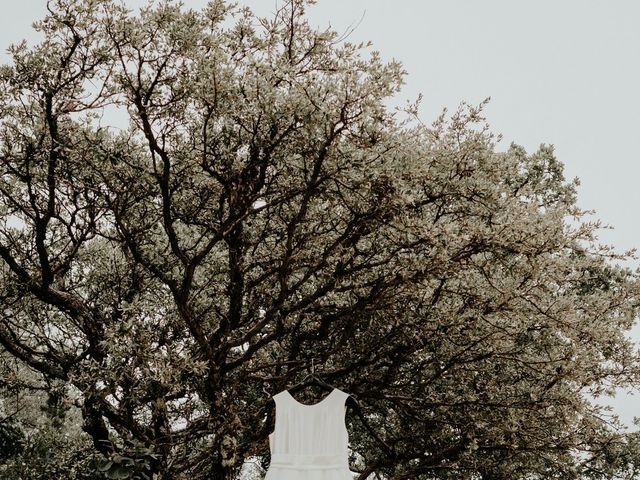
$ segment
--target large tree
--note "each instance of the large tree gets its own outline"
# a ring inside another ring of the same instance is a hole
[[[624,433],[593,399],[618,387],[638,385],[639,357],[626,335],[638,313],[639,275],[610,261],[628,258],[595,241],[600,222],[581,221],[586,212],[576,207],[576,179],[568,183],[550,145],[530,154],[515,144],[500,152],[481,112],[486,101],[423,125],[416,104],[394,112],[386,103],[402,86],[403,67],[329,30],[315,30],[305,20],[305,0],[288,0],[268,19],[217,0],[197,12],[173,2],[157,2],[135,14],[111,0],[50,0],[48,16],[33,25],[43,36],[42,43],[10,47],[12,62],[0,71],[0,315],[0,345],[45,380],[73,389],[94,447],[108,458],[125,453],[133,440],[156,454],[150,466],[157,478],[232,479],[249,456],[267,461],[271,422],[264,422],[265,401],[300,378],[313,360],[326,380],[357,398],[368,424],[386,447],[356,417],[349,416],[352,464],[359,478],[452,479],[634,478],[639,461],[637,436]],[[107,129],[101,114],[127,115],[128,127]]]

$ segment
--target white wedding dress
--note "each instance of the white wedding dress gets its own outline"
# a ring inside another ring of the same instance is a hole
[[[299,403],[286,389],[273,396],[275,403],[275,430],[268,436],[271,454],[271,461],[264,480],[353,480],[348,463],[348,433],[345,422],[347,393],[335,388],[318,403],[310,405]]]

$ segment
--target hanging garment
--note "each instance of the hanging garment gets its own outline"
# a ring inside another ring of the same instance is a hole
[[[273,396],[275,403],[275,427],[269,438],[271,461],[264,480],[354,480],[348,465],[348,433],[345,422],[347,393],[335,388],[319,402],[311,405],[299,403],[286,389]]]

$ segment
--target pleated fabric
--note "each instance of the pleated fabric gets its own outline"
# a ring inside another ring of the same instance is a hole
[[[271,462],[264,480],[354,480],[348,465],[348,433],[345,422],[347,393],[335,388],[322,401],[312,405],[301,404],[286,390],[273,395],[276,410],[274,431],[268,436],[271,454]]]

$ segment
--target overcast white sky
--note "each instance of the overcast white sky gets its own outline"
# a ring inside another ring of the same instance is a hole
[[[640,203],[640,190],[636,185],[640,171],[640,62],[640,29],[636,26],[640,15],[640,2],[633,0],[600,1],[592,0],[481,0],[320,0],[308,10],[311,22],[321,27],[331,26],[341,33],[358,24],[348,39],[353,42],[371,40],[384,59],[399,59],[408,73],[404,90],[395,103],[399,105],[423,93],[421,116],[430,123],[444,106],[453,111],[462,100],[475,104],[490,96],[485,115],[494,132],[504,135],[497,149],[504,150],[512,140],[532,152],[542,143],[554,144],[558,159],[565,163],[565,178],[580,177],[578,206],[597,211],[589,220],[599,219],[615,228],[600,230],[599,241],[613,245],[619,253],[640,245],[640,227],[634,209]],[[46,12],[46,0],[23,0],[19,2],[5,2],[0,20],[0,59],[6,63],[5,47],[24,38],[31,44],[37,39],[29,25]],[[608,402],[629,426],[634,415],[640,415],[632,396],[622,392]],[[276,0],[238,0],[263,16],[275,10]],[[200,8],[206,4],[206,0],[184,0],[185,7]],[[125,0],[129,8],[137,8],[147,2],[142,0]],[[631,334],[640,341],[640,327]],[[632,261],[627,266],[637,268],[640,262]]]

